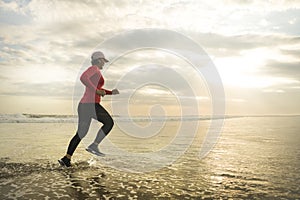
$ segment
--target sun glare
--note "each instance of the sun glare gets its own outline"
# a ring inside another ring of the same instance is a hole
[[[217,67],[223,82],[225,86],[228,86],[242,88],[264,88],[269,87],[273,85],[285,83],[292,83],[295,81],[290,79],[281,77],[270,76],[263,71],[263,67],[271,60],[283,60],[292,59],[289,57],[281,54],[276,50],[264,48],[255,49],[246,51],[241,51],[239,56],[219,58],[215,59],[214,63],[215,63]]]

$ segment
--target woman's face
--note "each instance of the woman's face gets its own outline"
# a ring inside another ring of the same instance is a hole
[[[97,65],[99,69],[103,69],[104,63],[105,65],[105,60],[101,58],[100,57],[99,62]]]

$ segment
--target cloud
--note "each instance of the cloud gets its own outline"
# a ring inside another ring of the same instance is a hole
[[[8,87],[5,88],[1,87],[1,93],[2,95],[15,96],[36,96],[51,97],[72,98],[74,85],[72,83],[66,82],[53,82],[49,87],[49,83],[40,83],[20,82],[20,81],[15,83],[9,84],[4,84]]]
[[[291,56],[297,58],[299,57],[300,53],[300,49],[282,49],[280,50],[282,54]]]
[[[261,48],[265,47],[270,48],[274,48],[281,47],[287,45],[291,45],[300,44],[300,37],[296,36],[291,36],[276,34],[269,35],[251,34],[243,34],[239,35],[229,36],[213,33],[200,33],[188,32],[187,35],[191,37],[200,45],[204,47],[207,51],[216,56],[231,56],[240,55],[241,51],[254,49],[257,48]]]
[[[20,25],[27,24],[31,22],[31,17],[23,13],[17,13],[11,10],[4,10],[4,9],[0,7],[0,24]]]
[[[300,83],[300,61],[296,62],[281,62],[274,60],[270,60],[262,69],[262,70],[265,74],[270,73],[274,76],[283,77],[287,77],[292,78],[299,81],[299,85]]]
[[[81,1],[50,1],[46,2],[40,1],[32,1],[21,8],[26,9],[29,15],[32,19],[32,23],[28,23],[28,26],[18,27],[12,26],[4,27],[8,29],[5,35],[4,31],[4,40],[20,44],[33,43],[37,46],[42,46],[47,47],[47,40],[63,46],[69,50],[87,47],[84,50],[92,48],[112,34],[126,30],[135,28],[152,27],[166,27],[179,30],[186,30],[192,33],[199,33],[199,27],[201,32],[205,32],[207,26],[215,27],[217,32],[221,27],[228,26],[232,29],[234,24],[230,23],[231,19],[224,17],[222,13],[218,13],[218,9],[226,11],[223,6],[235,7],[243,3],[239,1],[233,1],[205,3],[196,1],[181,1],[177,3],[170,1],[165,1],[164,3],[154,4],[150,1],[140,1],[135,3],[136,6],[132,6],[132,2],[118,1],[103,1],[99,2]],[[203,36],[202,44],[205,44],[211,40],[226,47],[232,48],[237,42],[241,45],[248,47],[254,44],[251,40],[243,42],[243,38],[227,37],[225,41],[221,40],[227,36],[214,34]],[[173,10],[175,16],[172,14],[165,13],[165,10]],[[258,4],[259,1],[255,1],[252,6]],[[15,9],[16,13],[20,14],[22,12]],[[206,31],[214,32],[213,28]],[[209,12],[203,8],[209,7]],[[268,7],[272,11],[273,5]],[[224,25],[219,19],[227,23]],[[217,17],[211,20],[211,16]],[[204,11],[199,13],[198,9]],[[239,21],[236,25],[242,24]],[[250,34],[248,39],[252,39]],[[200,24],[198,21],[203,19]],[[145,17],[149,19],[145,21]],[[254,22],[256,26],[258,22]],[[207,19],[210,22],[206,23]]]
[[[177,31],[191,38],[204,48],[213,59],[226,58],[232,59],[236,65],[231,67],[220,65],[225,70],[232,69],[227,74],[229,79],[254,81],[258,84],[266,78],[277,83],[268,87],[265,91],[285,91],[284,95],[292,95],[287,88],[294,88],[293,91],[297,90],[300,74],[298,69],[299,63],[298,59],[300,39],[299,34],[300,2],[295,0],[275,1],[245,0],[218,0],[206,1],[186,0],[176,1],[170,0],[155,2],[149,0],[135,1],[106,0],[100,1],[78,0],[47,1],[34,0],[19,0],[15,1],[0,1],[0,64],[1,74],[0,78],[5,83],[1,83],[0,91],[8,95],[16,95],[12,92],[19,88],[22,95],[65,96],[73,95],[69,92],[77,83],[76,78],[80,72],[88,66],[90,54],[97,45],[109,38],[124,31],[129,31],[142,28],[159,28]],[[129,88],[134,88],[145,80],[153,80],[160,81],[157,76],[176,89],[179,95],[187,96],[184,90],[190,86],[175,80],[168,76],[170,68],[181,72],[182,77],[173,77],[196,79],[192,74],[192,70],[184,70],[187,64],[180,63],[170,55],[156,55],[145,50],[144,55],[138,56],[138,52],[125,56],[109,68],[107,75],[106,87],[113,87],[120,77],[138,65],[156,64],[169,67],[169,69],[152,67],[143,72],[139,70],[133,72],[129,78],[123,81],[125,93],[130,92]],[[118,51],[131,45],[129,40],[127,44],[114,44],[111,49],[106,49],[105,54],[109,56]],[[234,77],[231,73],[247,67],[246,73],[235,73],[244,76]],[[161,43],[174,40],[171,38],[159,38]],[[265,50],[266,54],[260,56],[261,49]],[[237,96],[234,99],[250,99]],[[143,36],[134,39],[143,41]],[[257,54],[246,57],[253,52]],[[157,92],[156,97],[162,96]],[[144,59],[149,55],[149,59]],[[252,72],[247,74],[248,70]]]
[[[251,8],[261,9],[265,9],[267,8],[273,10],[284,10],[294,8],[299,8],[300,6],[300,5],[299,1],[295,0],[287,0],[277,1],[273,0],[269,1],[251,0],[228,0],[226,1],[222,1],[227,5],[238,5],[247,7],[251,6]]]
[[[297,9],[290,9],[282,11],[276,11],[268,13],[265,18],[266,22],[264,30],[272,30],[272,32],[283,33],[283,32],[287,34],[294,35],[299,35],[300,31],[300,10],[299,8]]]

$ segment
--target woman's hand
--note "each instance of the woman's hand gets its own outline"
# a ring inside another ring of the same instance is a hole
[[[112,92],[113,95],[119,94],[119,93],[118,89],[113,89]]]
[[[96,94],[102,96],[103,98],[106,94],[105,90],[96,90]]]

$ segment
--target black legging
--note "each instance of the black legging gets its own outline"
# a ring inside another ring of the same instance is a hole
[[[71,155],[72,156],[74,152],[81,140],[81,139],[85,137],[89,129],[92,118],[97,120],[103,124],[102,128],[98,131],[98,135],[102,130],[106,136],[111,130],[114,124],[112,117],[110,115],[100,104],[96,103],[79,103],[78,108],[78,127],[77,131],[75,135],[71,140],[68,147],[67,154]]]

